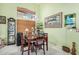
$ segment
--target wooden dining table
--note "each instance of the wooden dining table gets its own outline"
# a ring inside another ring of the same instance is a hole
[[[28,50],[28,55],[30,55],[31,45],[30,43],[35,42],[37,43],[38,40],[43,40],[44,42],[45,44],[46,42],[46,49],[48,52],[48,34],[47,33],[43,36],[38,36],[36,35],[32,36],[28,36],[27,39],[28,44],[28,48],[27,52]],[[23,49],[23,45],[21,45],[22,47]],[[24,43],[23,40],[22,43]]]

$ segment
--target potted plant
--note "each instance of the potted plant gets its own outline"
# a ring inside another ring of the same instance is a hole
[[[44,33],[43,28],[43,24],[44,23],[40,22],[38,23],[37,24],[37,29],[38,35],[40,35]]]

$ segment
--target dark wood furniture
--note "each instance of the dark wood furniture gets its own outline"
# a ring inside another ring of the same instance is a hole
[[[37,48],[41,45],[43,46],[43,51],[45,55],[45,44],[44,43],[46,43],[46,50],[48,50],[48,35],[49,34],[45,33],[45,36],[39,37],[41,36],[28,36],[28,40],[27,38],[28,46],[27,44],[28,49],[26,50],[24,50],[24,42],[25,44],[23,37],[23,33],[21,36],[21,50],[23,55],[23,52],[28,51],[28,55],[30,55],[30,52],[32,44],[34,45],[36,54],[37,54]],[[39,40],[42,40],[44,42],[41,44],[38,44]],[[33,42],[34,40],[35,44],[31,43],[32,42]]]
[[[30,54],[30,50],[31,44],[30,44],[33,40],[35,44],[33,44],[35,48],[36,56],[37,54],[37,49],[41,46],[43,46],[43,52],[45,55],[45,46],[44,41],[45,43],[44,38],[45,37],[35,36],[34,38],[30,37],[28,39],[28,51],[29,49],[28,54]],[[40,40],[42,43],[39,43]]]

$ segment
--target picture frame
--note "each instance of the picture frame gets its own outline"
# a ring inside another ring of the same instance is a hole
[[[60,13],[57,13],[53,15],[49,16],[45,18],[45,28],[62,28],[62,12],[58,12]]]
[[[6,24],[6,16],[0,16],[0,24]]]
[[[76,13],[71,13],[73,14],[68,14],[64,16],[65,20],[65,22],[64,26],[68,29],[76,29]]]

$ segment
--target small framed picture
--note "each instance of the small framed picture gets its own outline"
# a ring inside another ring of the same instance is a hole
[[[76,29],[76,13],[71,14],[65,15],[65,27],[69,29]]]
[[[0,16],[0,24],[6,24],[6,16]]]

